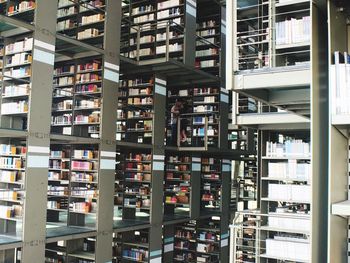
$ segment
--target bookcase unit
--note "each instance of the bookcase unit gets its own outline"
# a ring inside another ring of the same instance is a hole
[[[80,1],[58,0],[57,25],[57,32],[89,44],[94,45],[99,47],[103,47],[103,42],[105,21],[105,17],[106,9],[105,0]]]
[[[144,151],[130,150],[122,153],[118,158],[120,158],[120,162],[117,169],[121,171],[118,175],[118,184],[116,184],[115,203],[115,209],[119,210],[122,214],[118,213],[118,217],[121,217],[122,220],[142,220],[148,222],[150,214],[151,196],[152,168],[152,155],[150,151]]]
[[[349,122],[349,113],[346,101],[348,97],[348,88],[347,79],[349,75],[348,68],[348,56],[349,48],[348,44],[349,28],[347,21],[349,6],[346,1],[329,1],[328,11],[329,13],[328,35],[329,39],[328,55],[329,77],[329,90],[328,94],[329,102],[329,115],[330,119],[329,128],[329,140],[330,144],[328,164],[329,164],[329,181],[328,196],[329,200],[328,227],[328,260],[333,260],[336,262],[348,261],[349,257],[349,235],[348,231],[349,227],[349,146],[349,136],[348,132]],[[336,256],[333,256],[333,251],[335,251]]]
[[[67,61],[56,63],[54,79],[54,88],[52,112],[52,132],[68,135],[85,136],[95,138],[99,137],[101,113],[102,76],[103,71],[102,64],[102,60],[99,56],[71,61]]]
[[[173,247],[172,262],[220,262],[220,242],[221,238],[219,225],[220,217],[210,217],[200,220],[193,220],[178,224],[173,227]],[[168,245],[170,244],[164,244],[164,251]]]
[[[220,89],[216,87],[192,87],[194,88],[180,89],[168,89],[168,127],[170,127],[171,115],[171,109],[177,101],[181,103],[180,115],[178,125],[178,131],[177,146],[206,147],[218,147],[219,141],[220,111]],[[167,136],[168,142],[170,142],[172,137],[171,129],[168,129]]]
[[[266,132],[262,136],[262,143],[267,143],[262,148],[263,155],[261,158],[261,173],[260,208],[262,213],[267,215],[262,221],[261,226],[262,232],[261,237],[265,242],[265,252],[259,256],[264,260],[273,259],[310,262],[310,244],[311,222],[310,218],[311,204],[311,166],[310,159],[311,155],[308,131],[301,133],[294,132],[294,136],[270,133]],[[290,247],[292,251],[287,253],[278,251],[284,246]]]
[[[25,179],[26,155],[26,146],[20,141],[14,141],[10,139],[8,140],[2,140],[0,147],[0,185],[1,189],[0,200],[1,204],[0,207],[0,219],[2,223],[1,232],[3,234],[7,234],[14,235],[22,233],[23,206],[23,202],[25,197]]]
[[[144,76],[123,76],[119,90],[119,102],[117,126],[117,140],[136,143],[144,143],[151,144],[152,142],[153,127],[154,95],[154,75],[146,75]]]
[[[32,58],[33,38],[31,34],[23,34],[21,35],[17,35],[11,38],[6,38],[4,41],[3,55],[2,60],[3,60],[2,75],[3,75],[1,103],[1,123],[2,127],[5,127],[19,129],[27,129],[27,117],[29,106],[28,107],[30,92],[31,66]]]
[[[273,178],[264,178],[268,170],[260,169],[260,208],[263,214],[275,203],[286,204],[292,200],[303,205],[303,210],[309,210],[307,203],[311,204],[310,223],[309,233],[301,235],[308,240],[308,252],[306,261],[316,262],[325,260],[327,252],[323,249],[327,246],[327,221],[325,216],[329,211],[325,194],[327,190],[327,179],[328,127],[328,99],[325,95],[328,88],[327,66],[319,54],[327,54],[327,22],[326,1],[291,1],[239,1],[227,2],[228,16],[228,24],[233,26],[228,31],[227,51],[228,50],[226,87],[246,96],[257,100],[261,103],[304,116],[310,119],[309,139],[311,147],[309,159],[311,168],[311,183],[290,180],[285,183],[278,181],[269,181]],[[293,131],[295,136],[298,131],[308,129],[308,127],[282,125],[277,118],[273,128],[261,124],[261,129],[284,133],[288,130]],[[310,196],[304,200],[291,199],[288,195],[307,186]],[[285,157],[274,160],[270,160],[259,157],[259,166],[268,168],[268,163],[288,162]],[[260,260],[273,262],[284,259],[279,255],[274,258],[267,259],[260,256]],[[265,157],[266,147],[259,144],[258,149],[259,156]],[[274,196],[280,189],[284,189],[284,196]],[[262,231],[270,238],[275,234],[270,231]],[[266,236],[260,236],[257,240],[265,240]],[[295,158],[298,164],[304,162]],[[290,261],[298,261],[303,259],[297,258]],[[298,236],[298,231],[290,231]],[[278,141],[278,137],[273,140]]]
[[[186,25],[186,8],[190,8],[187,4],[187,0],[176,0],[154,1],[153,0],[145,1],[131,0],[128,5],[124,6],[124,11],[130,22],[125,24],[125,33],[123,37],[123,42],[121,51],[123,55],[129,58],[138,60],[146,60],[168,56],[181,61],[183,59],[184,45],[184,33]]]
[[[222,192],[221,183],[221,174],[222,164],[220,159],[214,158],[202,158],[201,163],[201,211],[206,212],[204,211],[220,210],[221,200],[221,190]]]
[[[197,36],[196,47],[196,67],[202,70],[218,76],[220,75],[221,71],[221,67],[224,67],[224,60],[221,56],[221,48],[224,43],[225,39],[224,33],[222,30],[222,21],[224,21],[222,12],[223,10],[220,4],[216,2],[203,0],[204,1],[198,1],[197,6],[197,27],[196,31]]]
[[[14,18],[25,21],[25,22],[32,23],[34,19],[34,13],[36,6],[36,1],[34,0],[2,0],[0,3],[1,10],[1,14]]]
[[[169,154],[166,158],[165,168],[164,189],[164,215],[178,215],[182,216],[189,217],[190,204],[191,192],[191,169],[192,159],[190,155],[176,153],[178,154]]]
[[[89,147],[82,145],[68,145],[51,145],[49,161],[48,188],[47,221],[52,225],[68,225],[88,227],[94,227],[96,219],[97,201],[99,189],[98,186],[98,172],[99,166],[98,147],[93,145]]]

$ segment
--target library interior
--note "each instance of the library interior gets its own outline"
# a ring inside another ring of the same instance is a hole
[[[350,0],[0,0],[0,263],[245,263],[350,263]]]

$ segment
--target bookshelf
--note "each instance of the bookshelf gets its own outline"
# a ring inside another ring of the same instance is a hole
[[[69,222],[71,225],[84,226],[95,226],[97,207],[97,201],[99,192],[98,183],[99,159],[98,152],[98,148],[93,146],[87,147],[84,145],[78,145],[73,148],[72,154],[71,167],[70,187],[69,204]]]
[[[22,233],[23,207],[25,188],[25,184],[26,150],[26,146],[19,141],[15,142],[10,140],[5,143],[0,144],[0,185],[1,189],[0,198],[0,219],[2,223],[1,233],[7,235],[14,235]]]
[[[201,211],[220,211],[221,203],[221,192],[222,190],[221,185],[222,181],[221,180],[222,164],[220,159],[214,158],[202,158],[201,161]]]
[[[221,66],[223,61],[221,57],[222,44],[225,38],[224,33],[221,29],[223,16],[222,16],[223,8],[218,3],[211,1],[199,1],[197,5],[197,26],[196,33],[197,37],[196,44],[196,61],[195,65],[202,70],[218,76],[221,72]]]
[[[182,61],[183,57],[184,34],[186,7],[186,0],[168,0],[156,2],[152,1],[140,1],[132,0],[128,5],[124,6],[125,13],[130,21],[125,27],[126,28],[121,53],[127,57],[139,61],[167,57]]]
[[[241,70],[278,67],[295,66],[308,67],[310,59],[310,33],[311,35],[310,5],[310,1],[281,1],[259,1],[258,4],[250,4],[243,1],[238,1],[237,6],[237,17],[235,22],[237,23],[237,42],[235,47],[237,51],[237,69]]]
[[[180,115],[178,119],[180,120],[178,130],[180,130],[180,134],[178,136],[177,145],[183,147],[218,147],[219,138],[220,112],[220,92],[219,88],[213,87],[194,87],[192,88],[177,90],[179,89],[172,89],[168,90],[168,125],[170,128],[171,118],[171,109],[177,101],[181,103],[180,110]],[[167,134],[168,143],[172,140],[171,130],[169,127]]]
[[[62,62],[56,63],[54,74],[54,88],[51,127],[53,133],[99,138],[101,113],[102,76],[102,59],[99,57],[92,57],[74,61]]]
[[[173,242],[172,262],[220,262],[220,229],[219,225],[220,217],[209,217],[202,220],[193,220],[178,224],[173,227]],[[163,246],[165,251],[167,245]]]
[[[349,125],[348,110],[344,102],[348,96],[348,88],[346,82],[348,75],[348,56],[349,48],[347,40],[348,36],[348,25],[346,21],[349,5],[344,1],[330,1],[328,6],[329,18],[329,28],[328,35],[329,39],[328,56],[328,64],[329,90],[328,94],[329,102],[329,108],[328,108],[330,120],[329,127],[329,143],[330,143],[328,164],[329,168],[328,179],[329,177],[329,188],[328,195],[329,205],[331,210],[328,214],[328,239],[329,241],[327,249],[329,261],[331,259],[332,251],[336,251],[337,255],[334,259],[338,262],[348,260],[349,256],[348,240],[349,236],[348,230],[349,226],[348,212],[349,188],[349,136],[346,131]]]
[[[143,76],[128,76],[123,79],[119,88],[119,104],[117,120],[117,132],[116,136],[117,140],[129,142],[151,144],[152,142],[153,129],[154,93],[154,76],[150,75]]]
[[[118,177],[116,183],[115,190],[116,188],[115,197],[115,209],[121,210],[122,215],[118,214],[122,220],[143,220],[147,222],[149,220],[151,204],[151,193],[152,171],[152,154],[148,151],[140,151],[134,150],[132,151],[126,151],[119,156],[120,160],[120,164],[117,166],[121,169],[117,174]]]
[[[19,0],[21,1],[13,0],[2,0],[0,4],[1,10],[1,14],[24,21],[29,23],[33,23],[34,19],[34,12],[36,8],[36,2],[38,1],[32,0]]]
[[[287,134],[270,133],[266,132],[262,137],[267,139],[261,142],[266,144],[263,149],[263,155],[261,158],[261,175],[260,190],[261,200],[260,208],[262,213],[267,215],[262,220],[261,227],[265,235],[263,238],[266,243],[264,258],[274,258],[309,262],[311,256],[309,252],[310,246],[311,216],[310,217],[311,205],[311,158],[310,145],[308,137],[308,132],[302,133],[295,133],[292,137]],[[289,252],[282,255],[279,251],[281,246],[296,247],[300,247],[300,253],[295,253]]]
[[[71,262],[86,263],[95,262],[95,260],[96,238],[92,237],[94,238],[83,238],[67,242],[67,262]]]
[[[57,22],[57,26],[56,28],[58,33],[63,35],[68,36],[83,42],[103,48],[103,42],[105,21],[105,17],[106,9],[105,0],[79,1],[59,0],[58,3]]]
[[[165,216],[170,215],[176,215],[189,216],[190,207],[191,189],[191,156],[177,154],[179,155],[170,155],[166,157],[165,169],[164,190],[164,212]]]
[[[49,161],[48,185],[47,218],[47,222],[58,223],[62,222],[67,224],[66,218],[68,214],[69,202],[69,194],[70,188],[69,183],[70,179],[71,157],[71,147],[64,145],[51,145]]]
[[[1,124],[3,127],[27,130],[27,118],[29,106],[30,87],[31,69],[32,57],[33,39],[31,35],[26,34],[22,35],[18,35],[5,39],[2,58],[3,62],[2,72],[3,78],[3,86],[1,100]]]

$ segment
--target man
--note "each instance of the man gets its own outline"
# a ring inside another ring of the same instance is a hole
[[[182,103],[180,101],[176,100],[175,103],[171,109],[171,128],[172,132],[171,133],[172,135],[171,140],[172,146],[177,146],[178,134],[178,129],[177,124],[178,126],[178,120],[180,115],[180,111],[182,107]]]

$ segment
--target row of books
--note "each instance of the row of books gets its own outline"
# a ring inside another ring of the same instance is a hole
[[[94,23],[102,21],[104,21],[104,14],[97,14],[93,15],[87,16],[82,16],[81,24],[83,25],[87,24]]]
[[[7,57],[6,62],[6,67],[13,67],[24,64],[28,64],[32,62],[32,56],[30,53],[26,52],[21,52],[23,53],[17,53],[13,55]]]
[[[122,253],[123,258],[130,259],[131,259],[137,262],[142,262],[147,260],[148,258],[148,250],[142,249],[133,248],[129,249],[124,249]]]
[[[290,160],[287,162],[269,162],[268,165],[268,177],[294,180],[301,180],[310,181],[311,177],[311,164],[309,163],[301,162],[303,163],[298,162],[295,160]]]
[[[281,229],[291,230],[295,230],[297,234],[299,231],[309,232],[311,227],[311,223],[310,219],[305,216],[305,214],[298,214],[285,211],[288,209],[286,209],[280,208],[278,212],[274,213],[269,212],[268,222],[268,226],[271,227]]]
[[[343,53],[343,54],[338,51],[334,53],[334,59],[335,63],[330,68],[331,95],[332,101],[331,106],[332,104],[332,115],[341,115],[345,116],[350,114],[350,107],[348,102],[350,98],[350,67],[349,63],[350,61],[350,57],[347,52]]]
[[[219,54],[219,50],[216,48],[208,48],[210,49],[201,50],[197,50],[196,53],[196,57],[201,57],[208,56],[217,55]]]
[[[24,67],[16,68],[10,68],[5,70],[4,74],[4,78],[5,80],[9,80],[12,78],[26,78],[31,76],[31,67],[29,66],[22,66]]]
[[[306,43],[310,42],[311,28],[311,21],[310,16],[306,16],[299,19],[293,18],[285,20],[286,21],[276,22],[276,45],[282,45],[300,43]]]
[[[301,140],[286,140],[284,143],[266,142],[266,156],[280,157],[291,156],[309,156],[311,152],[310,145],[310,143],[304,142]]]
[[[274,200],[283,200],[287,201],[294,202],[306,203],[311,202],[311,186],[309,185],[300,185],[296,184],[292,185],[286,184],[276,184],[270,183],[268,186],[268,198]]]
[[[30,87],[30,85],[28,84],[23,84],[19,85],[14,85],[4,86],[3,89],[2,97],[12,97],[29,95]]]
[[[0,205],[0,217],[3,218],[13,218],[22,216],[22,206],[18,205],[16,205],[8,206]]]
[[[291,261],[302,262],[310,260],[310,254],[311,248],[309,240],[289,235],[283,236],[274,236],[274,238],[270,238],[266,239],[266,255],[272,257],[283,258],[287,258]]]
[[[102,36],[102,32],[99,31],[101,30],[94,28],[90,28],[79,32],[78,33],[77,39],[79,40],[83,40],[88,38],[92,38]]]
[[[18,146],[6,144],[0,144],[0,155],[25,155],[26,153],[26,147],[24,146]]]
[[[7,183],[12,183],[24,180],[25,174],[24,172],[20,173],[17,171],[12,171],[0,170],[0,182],[2,183],[9,182]]]
[[[24,100],[25,101],[20,101],[4,103],[1,104],[1,113],[2,115],[11,114],[16,114],[27,113],[28,111],[28,101]]]
[[[8,10],[8,14],[11,15],[15,15],[13,14],[24,12],[28,10],[31,10],[35,8],[36,4],[34,0],[30,0],[26,1],[23,1],[15,3],[13,3],[9,6]]]
[[[23,40],[14,42],[9,44],[5,46],[5,54],[8,55],[16,53],[25,52],[31,51],[33,47],[33,38],[24,38]]]
[[[74,203],[70,203],[69,207],[71,212],[86,213],[95,213],[97,210],[97,204],[92,202],[72,202]]]
[[[77,14],[78,12],[78,8],[75,6],[69,6],[71,7],[63,8],[58,9],[57,16],[57,18],[65,17],[71,15]]]
[[[71,166],[73,171],[74,170],[82,170],[89,171],[97,168],[96,166],[97,164],[91,162],[83,161],[72,161]]]

